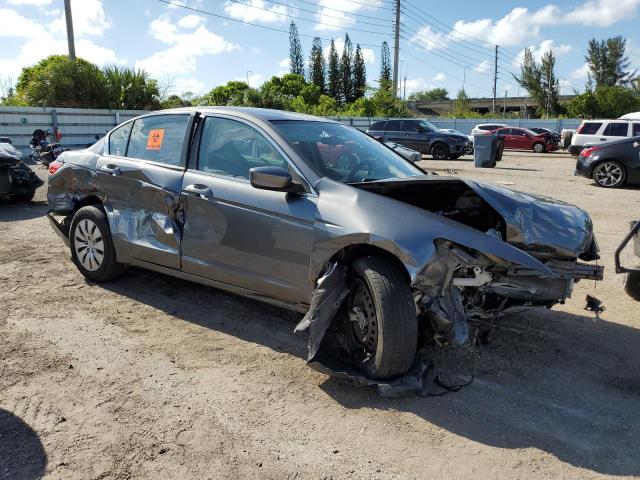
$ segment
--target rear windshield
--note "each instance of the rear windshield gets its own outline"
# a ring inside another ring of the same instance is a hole
[[[379,121],[381,122],[376,122],[371,125],[370,130],[372,130],[383,131],[385,128],[386,121]]]
[[[596,134],[602,125],[602,123],[594,122],[585,122],[581,127],[579,133],[579,134],[592,135]]]

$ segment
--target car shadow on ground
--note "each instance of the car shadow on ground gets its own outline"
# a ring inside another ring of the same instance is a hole
[[[45,215],[48,210],[48,205],[46,201],[38,201],[22,202],[1,200],[0,203],[0,223],[34,219]]]
[[[0,478],[16,480],[32,480],[39,479],[44,475],[47,463],[47,455],[37,433],[19,417],[6,410],[0,408]]]
[[[344,407],[350,409],[369,408],[409,412],[452,433],[489,446],[512,449],[535,448],[549,453],[572,465],[609,475],[640,475],[640,457],[637,453],[640,442],[640,372],[637,367],[640,348],[640,331],[611,321],[593,321],[591,317],[541,309],[504,320],[504,328],[496,329],[491,342],[477,349],[477,375],[473,384],[459,392],[436,398],[408,398],[393,400],[382,398],[373,390],[357,388],[348,381],[329,378],[321,385],[323,391]],[[293,328],[301,315],[211,288],[132,268],[128,275],[116,282],[101,285],[106,289],[166,312],[176,318],[304,359],[306,355],[306,336],[293,335]],[[455,381],[455,375],[470,373],[473,361],[469,353],[440,351],[434,353],[435,362]],[[531,320],[531,328],[524,329]]]

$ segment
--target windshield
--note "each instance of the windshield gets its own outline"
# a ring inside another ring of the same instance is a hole
[[[432,123],[425,120],[419,120],[418,122],[421,127],[422,127],[424,131],[429,132],[434,132],[438,131],[438,128],[433,124]]]
[[[408,177],[422,175],[421,171],[387,147],[357,129],[340,124],[311,121],[272,121],[273,125],[284,138],[319,176],[326,176],[339,182],[350,183]]]

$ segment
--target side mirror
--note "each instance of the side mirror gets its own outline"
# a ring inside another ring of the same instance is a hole
[[[635,141],[633,144],[634,147],[636,148],[640,148],[640,141]]]
[[[288,170],[281,167],[269,166],[251,168],[249,172],[250,182],[253,187],[259,189],[292,193],[301,193],[305,191],[303,186],[293,182],[292,178]]]

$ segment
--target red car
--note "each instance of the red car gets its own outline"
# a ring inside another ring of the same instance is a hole
[[[530,130],[523,128],[518,128],[507,127],[494,130],[489,133],[504,136],[504,148],[508,149],[531,150],[537,153],[543,153],[557,150],[559,146],[554,140],[552,135],[547,133],[538,134]]]

